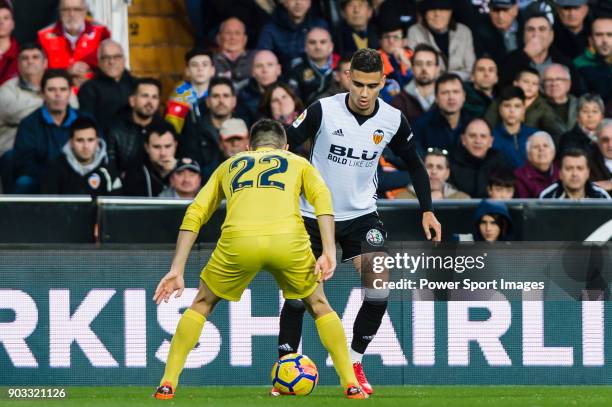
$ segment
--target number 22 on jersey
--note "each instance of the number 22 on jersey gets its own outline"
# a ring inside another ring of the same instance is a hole
[[[276,188],[281,190],[285,190],[285,184],[279,181],[276,181],[270,178],[276,174],[281,174],[286,172],[288,167],[287,159],[278,155],[268,155],[260,158],[258,163],[267,167],[260,171],[257,175],[257,181],[255,186],[253,180],[242,180],[246,176],[249,178],[247,174],[252,171],[256,163],[256,158],[249,156],[241,157],[232,162],[229,168],[230,172],[238,169],[232,179],[231,188],[233,194],[243,189],[255,187],[260,188]]]

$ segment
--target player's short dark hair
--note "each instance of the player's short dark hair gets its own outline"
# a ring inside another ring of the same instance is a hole
[[[491,171],[488,177],[488,181],[487,186],[490,187],[494,186],[511,187],[515,187],[516,178],[514,174],[510,169],[502,167],[498,167],[491,170]]]
[[[208,56],[212,64],[213,60],[213,56],[212,52],[202,48],[196,47],[197,48],[193,48],[187,52],[186,53],[184,57],[185,64],[188,65],[191,59],[197,56]]]
[[[411,61],[414,65],[414,60],[417,54],[418,53],[422,52],[426,52],[433,53],[435,56],[436,65],[439,66],[440,62],[440,53],[434,48],[430,45],[425,43],[419,43],[414,49]]]
[[[90,117],[86,116],[78,116],[70,126],[70,138],[73,138],[76,132],[80,130],[90,129],[94,129],[96,132],[96,136],[99,136],[97,130],[97,125],[94,119]]]
[[[508,86],[503,88],[498,97],[500,106],[502,102],[517,98],[524,102],[525,102],[525,96],[524,92],[520,87],[514,86]]]
[[[363,48],[356,51],[353,55],[351,62],[351,71],[355,70],[366,73],[381,72],[383,71],[383,64],[382,59],[380,55],[376,50],[369,48]]]
[[[154,134],[156,134],[159,136],[163,135],[169,132],[173,137],[175,141],[178,141],[178,137],[176,132],[174,126],[164,120],[160,119],[154,120],[147,129],[144,140],[147,145],[150,141],[150,137]]]
[[[134,87],[132,91],[132,95],[136,95],[140,86],[143,85],[149,85],[154,86],[157,88],[160,95],[161,97],[162,87],[161,82],[157,79],[150,77],[145,77],[141,78],[138,78],[135,83]]]
[[[519,70],[518,70],[515,75],[513,80],[518,81],[524,73],[528,73],[537,76],[539,79],[540,75],[539,73],[535,68],[529,67],[524,67]]]
[[[250,130],[250,145],[252,150],[262,146],[273,146],[277,148],[283,148],[287,143],[287,139],[285,130],[282,124],[276,120],[264,118],[254,123]]]
[[[37,50],[41,52],[44,58],[46,58],[47,57],[45,52],[41,46],[37,43],[31,42],[30,43],[26,43],[20,47],[19,51],[19,55],[25,51],[33,50]]]
[[[353,53],[343,53],[337,63],[335,70],[339,72],[341,68],[341,64],[342,65],[346,63],[350,63],[352,59]]]
[[[584,157],[588,165],[589,159],[589,155],[586,150],[585,150],[581,148],[568,148],[563,150],[562,151],[559,158],[559,165],[562,166],[564,158],[567,157],[573,157],[577,158],[580,157]]]
[[[41,82],[41,88],[44,92],[47,82],[52,79],[59,78],[64,78],[67,82],[69,87],[71,84],[71,79],[70,75],[66,70],[62,69],[47,69],[43,75]]]
[[[215,77],[210,80],[208,90],[209,94],[211,93],[213,88],[217,86],[224,85],[229,87],[232,95],[235,96],[235,89],[233,83],[229,78],[221,77]]]
[[[435,85],[435,95],[437,95],[439,90],[440,85],[441,85],[448,82],[457,81],[461,84],[463,90],[463,82],[460,76],[454,73],[453,73],[448,72],[443,74],[436,80]]]

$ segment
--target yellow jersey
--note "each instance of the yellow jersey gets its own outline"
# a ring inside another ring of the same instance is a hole
[[[219,166],[188,208],[185,215],[180,229],[198,233],[202,225],[206,223],[223,199],[227,200],[227,213],[222,228],[222,236],[240,236],[271,235],[293,233],[306,233],[299,207],[299,198],[302,193],[315,209],[315,215],[334,215],[331,194],[318,171],[305,159],[285,150],[263,147],[256,150],[240,153],[224,162]]]

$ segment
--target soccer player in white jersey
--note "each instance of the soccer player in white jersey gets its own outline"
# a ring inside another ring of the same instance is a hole
[[[352,260],[357,270],[371,271],[370,258],[386,253],[385,243],[386,233],[377,213],[376,201],[377,179],[377,164],[386,146],[406,162],[422,211],[422,225],[427,240],[441,241],[441,226],[433,213],[428,174],[417,152],[411,128],[403,114],[377,97],[385,82],[382,59],[374,49],[361,49],[354,54],[349,72],[351,84],[349,92],[322,99],[308,107],[287,130],[290,147],[296,148],[309,139],[313,142],[309,160],[318,169],[332,193],[336,225],[336,239],[342,249],[342,262]],[[361,387],[370,395],[373,391],[365,376],[361,362],[363,354],[379,328],[387,306],[388,290],[378,290],[366,287],[364,300],[354,323],[352,341],[350,350],[355,373]],[[287,300],[281,312],[279,339],[279,356],[295,352],[300,344],[304,306],[299,300]],[[315,255],[319,255],[322,249],[320,234],[312,206],[302,199],[301,210]]]

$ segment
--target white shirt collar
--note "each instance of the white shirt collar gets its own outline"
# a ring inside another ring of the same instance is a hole
[[[77,35],[73,35],[69,33],[64,29],[64,34],[67,39],[70,43],[72,48],[74,49],[79,38],[84,31],[85,29],[85,25],[83,24],[79,31]]]

